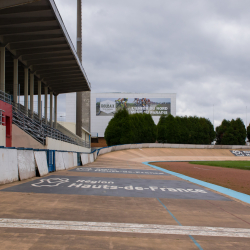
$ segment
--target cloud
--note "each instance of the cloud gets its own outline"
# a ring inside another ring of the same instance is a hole
[[[246,122],[246,105],[250,111],[250,104],[248,93],[250,74],[249,68],[250,60],[250,17],[248,11],[250,7],[250,2],[245,0],[236,1],[232,0],[211,1],[205,0],[192,0],[188,1],[178,0],[173,1],[167,0],[135,0],[120,1],[110,0],[83,0],[83,65],[91,83],[93,92],[114,92],[177,93],[177,115],[193,115],[206,117],[215,122],[216,127],[224,119],[242,118]],[[76,39],[76,1],[64,0],[56,0],[60,12],[74,44]]]

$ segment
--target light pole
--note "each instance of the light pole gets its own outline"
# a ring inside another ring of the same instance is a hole
[[[214,125],[214,103],[213,105],[213,127]],[[215,126],[214,129],[215,131]]]
[[[247,105],[246,107],[246,129],[247,127]]]

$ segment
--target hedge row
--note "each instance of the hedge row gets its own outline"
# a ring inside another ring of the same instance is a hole
[[[204,118],[192,117],[183,117],[168,115],[169,116],[162,115],[160,118],[158,125],[157,124],[158,132],[157,141],[161,143],[169,143],[192,144],[209,144],[215,139],[215,134],[212,123],[208,119]]]
[[[162,115],[157,126],[155,124],[150,114],[134,114],[130,115],[126,109],[120,109],[110,121],[105,131],[105,135],[104,136],[108,146],[124,144],[141,143],[153,143],[157,141],[161,143],[198,144],[211,144],[216,137],[216,144],[221,145],[245,145],[246,134],[250,141],[250,124],[246,130],[244,124],[240,118],[231,121],[223,120],[222,124],[216,128],[216,133],[212,124],[207,118],[191,117],[183,117],[168,115]]]
[[[110,121],[105,131],[104,136],[108,146],[124,144],[141,143],[154,143],[156,140],[156,126],[150,114],[134,114],[130,115],[126,109],[120,109],[114,116]]]

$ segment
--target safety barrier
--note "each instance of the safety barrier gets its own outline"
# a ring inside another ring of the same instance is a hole
[[[55,152],[55,167],[56,171],[65,170],[65,166],[63,157],[63,153],[61,152]]]
[[[47,175],[49,172],[48,162],[47,159],[47,155],[45,151],[35,151],[34,154],[35,158],[36,166],[38,170],[39,174],[41,177]]]
[[[140,144],[133,144],[119,145],[101,148],[96,150],[98,151],[97,152],[98,156],[104,154],[115,151],[125,150],[127,149],[146,148],[171,148],[190,149],[250,149],[250,146],[240,145],[207,145],[187,144],[173,144],[151,143],[144,143]]]
[[[34,154],[33,150],[18,150],[17,155],[17,159],[19,175],[20,180],[25,180],[36,176],[36,170]]]
[[[243,146],[235,145],[229,146],[207,145],[194,145],[172,144],[164,144],[156,143],[154,144],[137,144],[119,145],[97,149],[89,153],[70,152],[50,150],[37,150],[21,148],[16,149],[14,148],[8,148],[0,147],[0,184],[5,184],[19,180],[23,180],[34,177],[38,174],[40,176],[44,176],[50,172],[64,170],[74,167],[94,162],[100,155],[115,151],[140,148],[191,148],[198,149],[196,148],[207,149],[250,149],[250,146]]]
[[[77,156],[81,157],[81,153],[71,152],[63,152],[52,150],[43,150],[20,148],[7,148],[0,146],[0,184],[5,184],[20,180],[24,180],[38,176],[42,177],[46,175],[51,172],[68,169],[76,166],[82,162],[78,162]]]
[[[0,184],[5,184],[10,183],[16,181],[18,181],[19,177],[18,175],[17,156],[17,150],[15,149],[2,149],[1,147],[0,152]]]

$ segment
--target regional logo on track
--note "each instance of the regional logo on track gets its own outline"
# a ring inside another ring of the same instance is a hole
[[[172,180],[163,180],[135,178],[110,178],[90,177],[68,176],[67,177],[54,175],[55,176],[50,176],[18,185],[2,190],[0,191],[9,192],[43,193],[50,194],[81,195],[100,196],[131,197],[156,198],[183,199],[214,200],[223,200],[228,201],[229,199],[211,191],[186,181]]]

